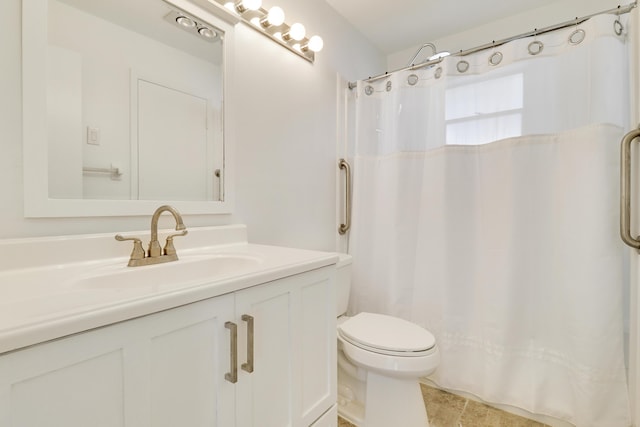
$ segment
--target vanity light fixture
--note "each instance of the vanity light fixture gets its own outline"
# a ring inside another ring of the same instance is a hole
[[[243,22],[270,39],[312,63],[314,62],[316,53],[322,50],[324,43],[321,37],[316,35],[311,37],[306,37],[306,30],[303,24],[299,23],[295,23],[289,26],[285,22],[285,14],[282,8],[277,6],[273,6],[268,10],[262,7],[262,0],[209,0],[217,3],[233,13],[240,18]]]

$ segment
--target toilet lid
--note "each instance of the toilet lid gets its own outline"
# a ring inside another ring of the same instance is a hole
[[[362,348],[387,352],[413,353],[427,351],[435,346],[435,337],[427,330],[415,324],[402,319],[386,315],[362,312],[338,326],[338,330],[342,337],[353,344]]]

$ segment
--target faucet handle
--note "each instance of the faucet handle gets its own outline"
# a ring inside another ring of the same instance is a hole
[[[115,237],[116,240],[121,241],[126,241],[130,240],[134,242],[133,249],[129,260],[137,260],[145,258],[145,252],[143,248],[141,239],[134,237],[124,237],[118,234]]]
[[[164,246],[163,253],[166,255],[174,255],[176,254],[176,250],[173,244],[173,238],[179,236],[185,236],[188,232],[189,231],[185,229],[180,233],[178,233],[167,236],[166,241],[165,248]]]

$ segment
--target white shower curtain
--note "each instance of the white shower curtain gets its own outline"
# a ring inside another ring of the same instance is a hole
[[[623,250],[618,233],[618,144],[628,124],[628,55],[625,34],[615,35],[614,16],[598,16],[577,26],[504,45],[466,57],[451,57],[428,69],[399,72],[379,81],[358,83],[353,225],[349,248],[355,259],[351,312],[371,311],[396,315],[423,325],[435,334],[443,359],[432,379],[442,387],[471,393],[489,402],[505,404],[568,421],[578,426],[626,427],[630,424],[623,345]]]

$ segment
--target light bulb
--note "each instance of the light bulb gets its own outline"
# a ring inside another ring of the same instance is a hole
[[[306,31],[304,25],[303,25],[299,23],[294,23],[291,27],[288,33],[289,33],[289,37],[293,39],[294,40],[298,41],[302,40],[305,36]]]
[[[315,35],[310,38],[310,39],[307,45],[308,49],[309,49],[314,52],[318,52],[322,50],[323,46],[323,39],[319,36]]]
[[[285,15],[283,9],[277,6],[273,6],[269,11],[267,17],[267,21],[270,25],[275,26],[279,26],[283,24],[285,20]]]
[[[260,26],[260,19],[258,17],[254,17],[250,19],[251,24],[252,24],[256,26]]]
[[[262,0],[241,0],[236,3],[236,8],[238,12],[242,13],[246,11],[247,10],[259,10],[262,4]]]
[[[243,0],[243,3],[247,9],[252,10],[259,10],[262,4],[262,0]]]
[[[235,4],[232,2],[228,2],[224,4],[224,7],[231,11],[236,12]]]

